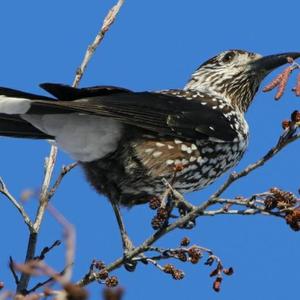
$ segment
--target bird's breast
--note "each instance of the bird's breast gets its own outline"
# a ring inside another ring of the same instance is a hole
[[[176,179],[174,182],[174,188],[181,192],[188,192],[203,188],[211,183],[218,177],[230,168],[237,164],[246,150],[248,143],[248,135],[239,134],[235,140],[231,142],[206,140],[196,140],[192,142],[179,139],[148,139],[136,143],[132,146],[138,159],[141,163],[147,175],[148,182],[152,180],[153,184],[145,184],[144,191],[147,192],[152,187],[156,188],[153,194],[163,192],[164,187],[161,183],[163,177],[171,182],[176,170]],[[137,164],[126,165],[128,174],[134,174]],[[180,165],[181,171],[177,170]]]

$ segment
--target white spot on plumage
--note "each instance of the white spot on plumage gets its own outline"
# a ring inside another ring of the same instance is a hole
[[[190,158],[190,162],[192,162],[196,161],[197,158],[195,156],[191,156]]]
[[[174,146],[168,144],[168,146],[167,144],[168,149],[172,150],[170,149],[174,149]]]
[[[206,166],[203,167],[202,170],[203,173],[206,173],[211,167],[206,165]]]
[[[163,153],[160,151],[156,151],[152,154],[153,156],[153,157],[157,158],[158,157]]]
[[[184,144],[181,145],[181,150],[185,152],[186,151],[188,151],[188,146]]]
[[[209,161],[211,165],[215,165],[217,161],[217,158],[211,158],[210,161]]]
[[[181,160],[180,159],[176,159],[175,162],[176,165],[180,165],[181,164]]]
[[[208,174],[209,177],[215,177],[216,173],[214,169],[211,169]]]
[[[158,142],[156,144],[157,147],[164,147],[165,145],[165,144]]]
[[[188,164],[188,160],[184,159],[183,160],[182,158],[181,163],[184,165]]]
[[[175,144],[182,144],[182,141],[178,139],[174,139]]]
[[[27,99],[23,98],[6,97],[6,96],[1,95],[0,98],[0,113],[9,114],[24,114],[29,110],[31,105],[31,101]]]
[[[197,150],[197,146],[195,144],[191,144],[191,149],[193,150]]]
[[[210,147],[206,147],[202,149],[202,152],[205,153],[212,153],[214,150]]]
[[[155,150],[152,148],[147,148],[145,151],[145,153],[150,154]]]
[[[166,162],[167,166],[168,165],[174,164],[174,160],[168,159]]]
[[[200,164],[202,164],[204,161],[202,157],[200,155],[197,159],[197,162]]]

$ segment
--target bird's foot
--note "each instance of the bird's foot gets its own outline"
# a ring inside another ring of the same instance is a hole
[[[137,263],[137,261],[134,261],[130,255],[131,251],[135,248],[133,243],[130,239],[126,232],[122,232],[123,249],[124,265],[125,269],[130,272],[132,272],[135,270]]]

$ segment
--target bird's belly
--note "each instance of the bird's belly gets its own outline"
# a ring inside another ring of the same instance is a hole
[[[241,136],[232,142],[223,142],[201,141],[194,143],[190,143],[180,142],[182,143],[157,142],[155,150],[153,145],[149,145],[144,150],[141,161],[144,167],[143,176],[137,178],[136,175],[137,170],[136,165],[127,165],[127,173],[128,179],[133,178],[129,185],[128,183],[122,188],[125,194],[138,194],[145,193],[149,195],[158,195],[164,193],[165,187],[162,181],[163,178],[173,183],[173,187],[181,193],[191,192],[203,188],[211,183],[230,168],[238,163],[246,149],[248,142],[248,138]],[[174,173],[175,166],[180,166],[181,170]]]
[[[126,143],[121,141],[119,146],[114,153],[101,159],[82,164],[88,179],[98,192],[102,193],[108,196],[110,200],[118,202],[126,206],[130,206],[147,202],[152,196],[161,196],[164,192],[166,188],[163,182],[163,178],[171,183],[174,176],[174,168],[178,165],[182,165],[183,169],[177,172],[173,185],[175,189],[182,193],[194,191],[202,188],[213,182],[215,179],[239,161],[245,150],[247,145],[247,138],[241,138],[231,143],[227,142],[223,142],[202,141],[198,143],[186,142],[176,139],[167,139],[163,138],[159,139],[150,137],[145,139],[144,135],[141,139],[130,141]]]
[[[182,193],[191,192],[196,190],[201,189],[212,183],[220,176],[229,169],[237,164],[240,160],[244,153],[247,146],[247,140],[239,140],[238,142],[230,143],[226,143],[214,144],[208,145],[200,150],[200,155],[198,159],[196,164],[189,165],[178,174],[173,187]]]

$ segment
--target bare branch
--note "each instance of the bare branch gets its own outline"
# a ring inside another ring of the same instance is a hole
[[[127,253],[127,259],[135,261],[142,261],[146,258],[137,256],[148,251],[157,251],[161,253],[161,256],[157,257],[149,257],[153,260],[163,259],[175,250],[170,249],[166,250],[160,250],[159,248],[150,246],[152,245],[163,236],[177,228],[179,228],[187,222],[201,216],[212,216],[220,214],[247,215],[253,215],[258,214],[270,216],[275,216],[286,220],[287,213],[290,209],[284,209],[276,211],[267,209],[266,204],[266,198],[273,193],[267,192],[265,193],[257,194],[247,198],[226,199],[216,198],[211,198],[193,209],[184,216],[180,217],[174,222],[167,226],[160,229],[147,239],[139,246],[133,249]],[[90,272],[76,283],[80,286],[84,286],[95,280],[99,280],[99,273],[95,272]],[[125,263],[123,256],[106,267],[106,271],[110,272],[118,268]],[[215,210],[206,210],[210,207],[217,204],[223,204],[224,206]],[[228,207],[234,205],[241,206],[245,209],[228,209]],[[201,247],[200,248],[208,253],[213,253],[208,249]],[[294,201],[291,205],[295,205]],[[292,195],[288,196],[292,198]],[[294,209],[290,210],[294,212]]]
[[[37,233],[39,231],[44,214],[49,201],[48,192],[49,187],[55,164],[57,155],[57,147],[52,145],[51,148],[49,156],[46,160],[45,169],[45,174],[42,186],[40,197],[40,203],[36,217],[34,224],[34,227]]]
[[[29,294],[35,291],[41,287],[43,287],[55,281],[55,278],[53,277],[49,277],[49,278],[42,282],[37,283],[36,285],[26,292],[28,292],[28,294]],[[62,271],[57,275],[63,276],[65,271],[64,269],[63,271]]]
[[[27,248],[26,253],[25,263],[29,262],[30,261],[34,258],[35,254],[36,247],[37,243],[37,233],[35,232],[31,232],[29,236]],[[30,279],[30,274],[23,272],[22,271],[20,278],[19,283],[17,286],[17,293],[26,294],[27,292],[27,287],[29,283]]]
[[[61,182],[66,174],[70,172],[73,168],[74,168],[79,164],[76,162],[74,162],[66,166],[63,166],[59,175],[52,187],[48,193],[48,198],[51,199],[55,193],[57,189],[61,183]]]
[[[49,156],[45,166],[45,174],[42,186],[39,205],[34,223],[34,224],[29,223],[30,219],[23,219],[28,221],[26,225],[31,224],[33,229],[29,237],[25,263],[33,259],[35,255],[37,233],[38,233],[49,201],[54,194],[66,173],[76,166],[76,162],[70,165],[65,169],[63,169],[60,175],[57,179],[52,188],[49,190],[51,179],[57,156],[57,147],[52,144]],[[117,4],[110,10],[104,21],[101,29],[94,41],[88,48],[83,60],[76,74],[73,84],[74,87],[77,87],[90,60],[96,49],[103,39],[106,32],[107,32],[114,21],[120,9],[124,2],[124,0],[119,0]],[[17,292],[26,291],[31,274],[23,272],[19,283],[17,287]],[[14,198],[10,199],[22,214],[24,218],[26,215],[23,208],[15,201],[11,200]],[[73,260],[74,253],[70,252],[67,255],[67,260]],[[66,272],[66,278],[70,278],[71,266]],[[9,194],[5,195],[8,197]],[[60,219],[63,223],[62,219]]]
[[[33,223],[32,222],[30,218],[26,212],[23,206],[11,195],[4,182],[2,178],[0,176],[0,193],[2,193],[17,209],[22,216],[25,223],[28,227],[30,232],[34,231]]]
[[[39,260],[44,260],[46,255],[47,254],[54,248],[60,245],[61,243],[61,241],[60,240],[56,240],[52,245],[48,247],[49,246],[44,247],[41,252],[38,256],[34,257],[34,259]]]
[[[88,47],[82,62],[79,68],[77,69],[75,78],[73,82],[73,86],[76,87],[78,86],[87,66],[95,51],[103,39],[106,33],[114,22],[119,11],[123,4],[125,0],[118,0],[117,4],[111,8],[111,9],[108,13],[103,22],[103,24],[100,30],[96,36],[93,42]]]
[[[14,278],[16,285],[20,284],[19,283],[19,279],[18,276],[15,271],[14,266],[14,262],[11,256],[10,255],[9,262],[9,267]]]

